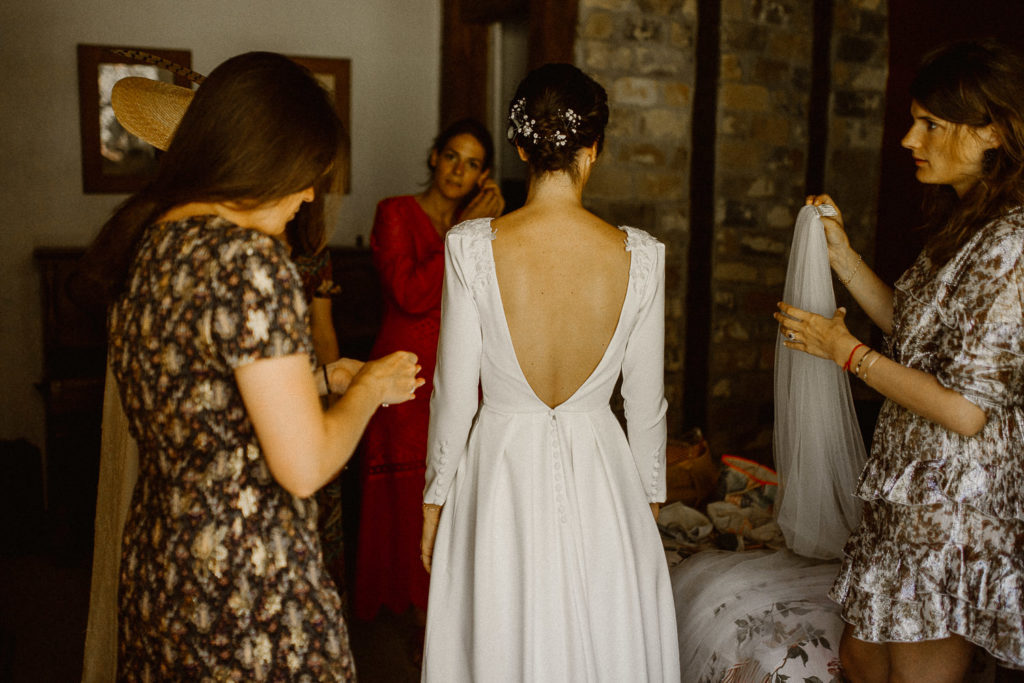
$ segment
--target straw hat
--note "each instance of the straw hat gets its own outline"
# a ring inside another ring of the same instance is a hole
[[[111,91],[111,105],[116,118],[127,131],[159,149],[166,151],[177,128],[194,95],[192,88],[141,77],[127,77],[116,82]],[[132,49],[116,48],[111,51],[129,59],[154,65],[200,85],[206,77],[189,68],[148,52]]]
[[[141,77],[127,77],[116,82],[111,91],[111,105],[117,119],[127,131],[161,150],[167,150],[176,129],[193,98],[195,91],[185,87]]]

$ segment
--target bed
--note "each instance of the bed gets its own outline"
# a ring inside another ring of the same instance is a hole
[[[743,459],[724,456],[716,470],[719,478],[708,502],[692,507],[678,501],[663,506],[659,521],[671,578],[679,629],[681,676],[682,683],[779,683],[783,682],[838,683],[843,680],[839,663],[838,647],[844,626],[838,607],[826,595],[839,569],[839,562],[808,559],[789,551],[772,513],[776,484],[772,470]],[[966,680],[978,683],[995,680],[995,666],[990,658],[979,656]]]
[[[664,506],[658,520],[669,566],[679,628],[680,662],[683,683],[790,681],[841,682],[837,647],[843,626],[837,607],[826,595],[838,570],[838,563],[805,559],[787,550],[783,536],[772,515],[777,482],[774,471],[757,463],[732,456],[723,456],[720,464],[708,470],[709,455],[701,451],[702,463],[690,463],[706,470],[701,491],[670,489],[670,495],[694,501],[705,496],[713,499],[694,508],[678,500]],[[692,489],[696,477],[687,478]]]

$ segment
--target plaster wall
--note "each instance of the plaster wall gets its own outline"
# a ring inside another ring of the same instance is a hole
[[[83,194],[81,178],[76,45],[80,43],[192,50],[192,68],[204,74],[232,55],[251,50],[270,50],[292,55],[351,58],[352,193],[342,199],[332,219],[332,244],[353,244],[357,235],[368,236],[376,202],[385,196],[415,191],[426,177],[425,156],[438,125],[441,3],[416,0],[303,0],[294,4],[270,0],[179,0],[172,2],[109,0],[4,0],[0,5],[0,195],[3,211],[0,221],[0,388],[0,439],[23,437],[43,447],[43,405],[33,384],[41,379],[41,308],[38,275],[31,254],[39,246],[85,246],[112,210],[127,195]]]

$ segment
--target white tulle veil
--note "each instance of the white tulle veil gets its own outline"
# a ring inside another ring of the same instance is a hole
[[[790,648],[827,635],[828,644],[823,654],[835,659],[843,624],[838,607],[826,595],[837,573],[844,543],[860,517],[860,502],[852,493],[866,457],[847,375],[834,362],[784,347],[780,336],[775,355],[775,411],[774,454],[779,486],[775,502],[777,520],[790,550],[742,552],[700,551],[671,570],[677,613],[681,665],[685,680],[754,683],[771,679]],[[823,227],[816,208],[807,205],[798,214],[783,299],[798,308],[831,317],[836,307]],[[814,675],[825,673],[820,665]]]
[[[775,359],[775,391],[774,456],[780,487],[776,503],[777,520],[789,547],[795,552],[808,557],[828,559],[841,557],[843,545],[860,518],[861,506],[853,492],[865,459],[865,450],[855,412],[848,376],[834,362],[784,347],[781,336],[777,341]],[[824,231],[818,212],[832,210],[805,205],[798,214],[788,267],[783,300],[801,309],[831,318],[836,308]]]

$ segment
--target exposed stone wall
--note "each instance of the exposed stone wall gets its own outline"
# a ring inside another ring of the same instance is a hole
[[[827,190],[843,211],[847,230],[852,244],[871,266],[875,243],[880,176],[888,55],[887,0],[846,0],[836,4],[834,20],[831,115],[825,181]],[[869,335],[869,322],[859,310],[851,306],[849,320],[854,333],[866,340]],[[837,285],[837,297],[843,305],[851,301],[842,285]]]
[[[696,21],[696,0],[580,0],[576,56],[577,64],[606,88],[610,102],[610,120],[605,148],[586,191],[585,200],[589,208],[613,224],[627,224],[645,229],[666,243],[666,395],[669,402],[669,434],[677,435],[685,428],[681,413],[685,332],[685,305],[689,235],[690,145]]]
[[[810,140],[809,123],[814,20],[812,0],[721,0],[720,65],[715,146],[714,225],[692,226],[692,230],[712,230],[711,309],[707,423],[703,427],[716,453],[737,453],[768,463],[771,459],[773,364],[777,328],[771,317],[782,291],[793,223],[803,201]],[[678,435],[685,427],[681,404],[684,381],[687,268],[690,240],[690,149],[698,2],[694,0],[580,0],[576,52],[577,63],[606,87],[612,105],[604,163],[598,164],[585,198],[590,207],[608,220],[647,228],[667,244],[666,392],[670,403],[670,434]],[[869,255],[873,245],[886,74],[887,0],[835,0],[832,4],[833,33],[825,185],[849,219],[848,229],[855,247]],[[853,314],[850,321],[855,333],[866,336],[867,322]]]
[[[720,45],[721,63],[718,102],[718,136],[716,143],[715,221],[712,260],[712,310],[707,431],[715,451],[751,455],[770,450],[773,388],[772,371],[777,326],[770,316],[784,284],[786,256],[796,210],[802,202],[808,147],[808,126],[813,30],[812,3],[806,0],[725,0],[722,5]]]
[[[721,53],[716,164],[716,210],[712,284],[713,289],[708,418],[707,431],[717,452],[735,452],[765,462],[771,462],[773,367],[777,327],[770,315],[781,295],[795,214],[803,202],[810,136],[808,131],[814,26],[813,3],[808,0],[725,0],[722,6]],[[884,0],[838,0],[832,4],[833,18],[831,81],[825,187],[850,219],[849,231],[855,246],[864,251],[873,243],[886,69],[886,8]],[[866,322],[854,315],[850,323],[856,333],[866,329]],[[841,304],[847,294],[837,285]]]

